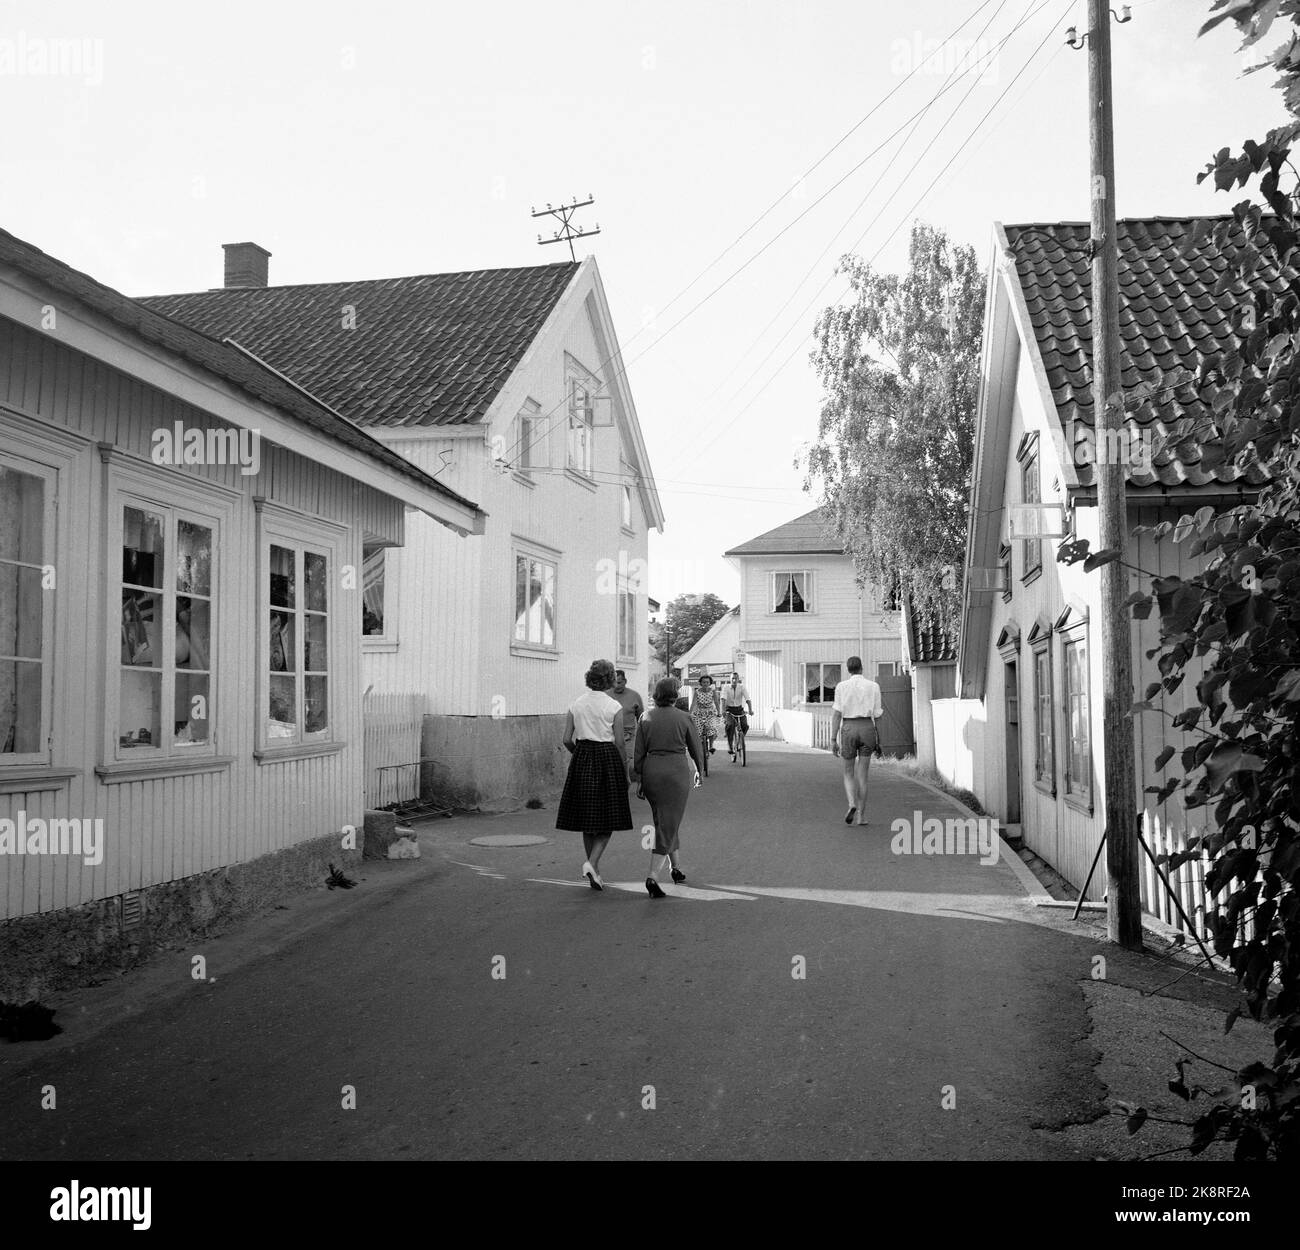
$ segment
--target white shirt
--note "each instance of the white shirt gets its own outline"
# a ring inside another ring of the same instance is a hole
[[[624,712],[622,704],[604,691],[589,690],[576,699],[570,708],[574,721],[574,738],[580,740],[584,739],[602,742],[615,742],[615,723],[620,722]]]
[[[723,700],[724,706],[742,706],[752,702],[748,691],[743,682],[733,684],[729,682],[722,687]]]
[[[840,712],[843,719],[880,717],[883,713],[880,687],[876,682],[860,674],[855,674],[837,684],[834,696],[833,709]]]

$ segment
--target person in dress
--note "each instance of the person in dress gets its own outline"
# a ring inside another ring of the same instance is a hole
[[[654,707],[646,712],[638,721],[633,760],[633,778],[639,781],[650,804],[654,827],[654,841],[646,887],[652,899],[666,897],[657,880],[666,860],[671,866],[672,881],[679,884],[687,878],[679,863],[679,833],[687,801],[703,765],[703,754],[695,719],[675,706],[679,688],[677,679],[669,677],[658,681],[653,692]]]
[[[593,890],[603,890],[603,882],[597,869],[613,831],[633,829],[628,793],[628,774],[622,734],[623,705],[609,694],[614,682],[614,665],[607,660],[594,660],[585,676],[587,691],[575,700],[567,712],[563,740],[571,759],[556,819],[556,829],[582,832],[586,857],[581,870]]]
[[[720,731],[719,714],[719,706],[711,675],[705,674],[699,678],[692,706],[692,715],[695,719],[700,737],[710,754],[714,753],[713,743]]]

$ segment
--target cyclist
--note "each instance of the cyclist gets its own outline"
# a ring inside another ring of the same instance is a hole
[[[696,721],[702,742],[710,755],[714,753],[714,742],[718,733],[719,710],[716,693],[713,688],[713,678],[706,673],[699,678],[690,712]]]
[[[749,724],[745,713],[747,708],[749,715],[753,715],[752,700],[737,671],[731,674],[731,681],[722,687],[721,693],[725,716],[726,733],[729,750],[734,757],[735,751],[735,728],[738,721],[743,733],[747,735],[749,731]]]

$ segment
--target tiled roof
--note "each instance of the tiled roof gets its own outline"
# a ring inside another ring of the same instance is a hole
[[[1210,357],[1237,349],[1243,339],[1233,327],[1234,313],[1248,300],[1248,288],[1238,279],[1217,295],[1216,282],[1243,245],[1241,230],[1231,217],[1130,219],[1118,222],[1122,383],[1126,392],[1144,383],[1159,386],[1183,372],[1196,370]],[[1093,428],[1090,260],[1086,252],[1091,230],[1087,222],[1004,226],[1062,426],[1068,434],[1070,421]],[[1132,464],[1128,476],[1130,486],[1177,486],[1235,482],[1240,472],[1225,464],[1209,472],[1199,467],[1200,452],[1160,448],[1160,436],[1183,418],[1201,415],[1203,407],[1193,386],[1166,387],[1143,409],[1130,412],[1129,431],[1151,438],[1152,464]],[[1285,289],[1276,266],[1260,264],[1251,285]],[[1093,484],[1092,463],[1075,464],[1082,485]],[[1215,226],[1232,222],[1221,244],[1214,241]]]
[[[149,297],[139,302],[216,338],[232,338],[352,420],[368,426],[437,426],[478,422],[524,354],[579,267],[572,261],[550,265],[363,281],[259,288],[225,288],[206,292]]]
[[[477,506],[427,474],[299,386],[286,381],[243,352],[158,313],[0,229],[0,265],[8,265],[73,298],[144,339],[173,352],[215,374],[312,429],[350,447],[453,502],[477,511]]]
[[[821,509],[816,509],[725,552],[723,556],[778,554],[844,554],[842,544],[822,530]]]
[[[957,658],[957,640],[941,628],[937,623],[925,624],[915,608],[909,610],[908,623],[908,650],[911,663],[954,663]]]

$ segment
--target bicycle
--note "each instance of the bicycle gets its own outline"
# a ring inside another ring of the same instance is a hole
[[[731,730],[729,749],[733,765],[738,759],[742,767],[746,766],[747,759],[746,750],[746,732],[744,728],[742,719],[727,710],[725,714],[727,727]]]

